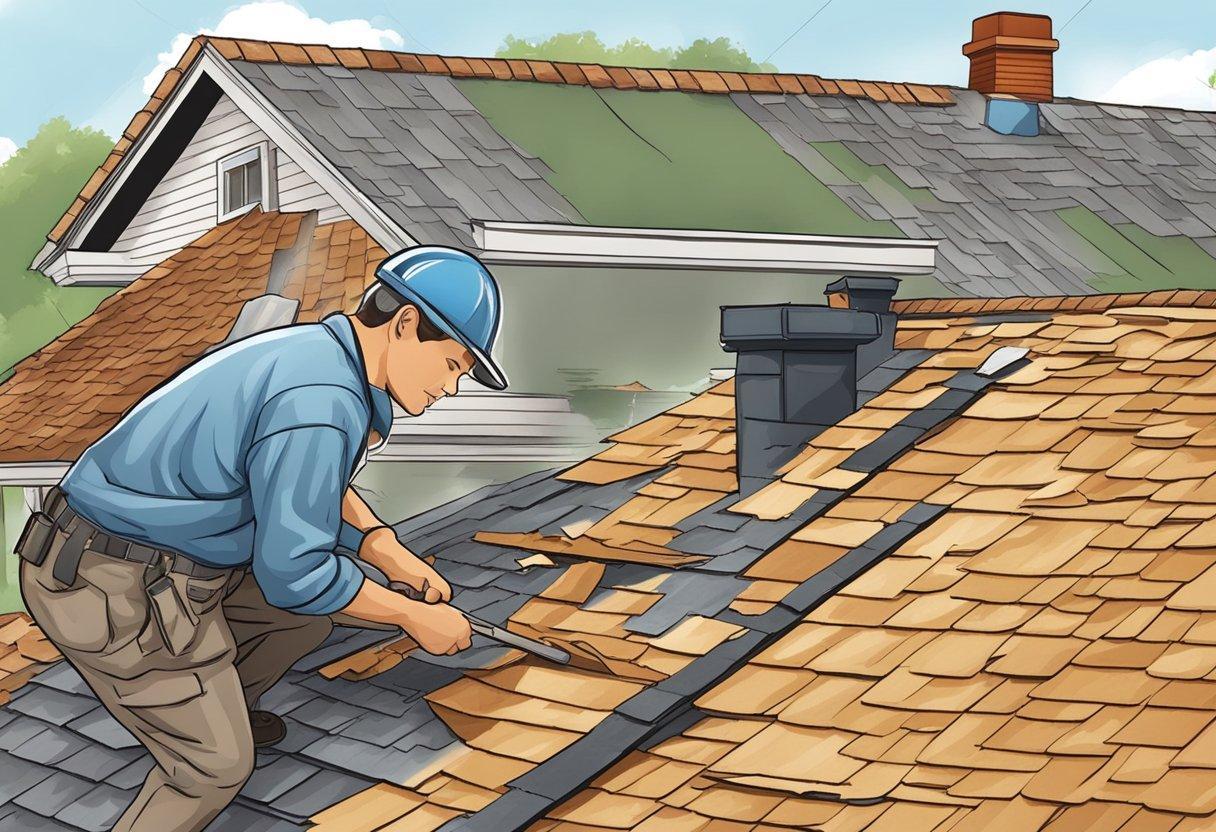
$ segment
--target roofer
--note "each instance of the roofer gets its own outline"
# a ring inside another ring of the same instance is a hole
[[[492,389],[505,389],[506,377],[490,355],[500,324],[500,291],[478,259],[459,250],[432,246],[407,249],[382,262],[356,313],[256,334],[209,354],[152,391],[81,455],[28,524],[19,544],[22,594],[35,620],[120,723],[147,747],[157,763],[115,830],[195,830],[203,828],[238,792],[254,766],[254,748],[282,740],[286,730],[280,717],[254,709],[260,695],[330,634],[332,613],[402,628],[428,652],[449,655],[470,645],[470,624],[449,602],[451,588],[431,566],[404,547],[349,484],[372,446],[388,439],[394,400],[413,417],[448,394],[452,396],[465,372]],[[365,580],[355,561],[334,552],[338,544],[426,595],[424,604]]]

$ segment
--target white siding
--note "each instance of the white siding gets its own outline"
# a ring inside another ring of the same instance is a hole
[[[179,158],[153,190],[144,204],[112,247],[112,251],[129,253],[134,260],[152,263],[161,261],[216,225],[218,197],[216,163],[221,159],[252,145],[269,139],[227,96],[222,96]],[[318,224],[324,224],[348,217],[331,196],[281,150],[276,149],[277,186],[280,211],[318,211]]]

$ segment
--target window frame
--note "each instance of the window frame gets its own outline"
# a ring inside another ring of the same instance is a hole
[[[218,160],[216,164],[216,202],[217,224],[244,214],[256,206],[261,205],[263,210],[274,210],[277,206],[277,199],[273,189],[276,179],[274,172],[274,161],[275,155],[268,141],[264,141],[245,147]],[[228,200],[227,183],[227,172],[255,161],[258,163],[261,193],[257,199],[230,210],[224,210]]]

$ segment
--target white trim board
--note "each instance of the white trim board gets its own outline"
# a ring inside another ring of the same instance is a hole
[[[66,286],[125,286],[157,264],[158,258],[144,259],[132,258],[125,252],[98,252],[74,250],[63,251],[59,261],[63,270],[53,275],[56,283]]]
[[[900,275],[931,274],[934,270],[937,241],[894,238],[854,237],[704,230],[628,228],[542,223],[474,221],[473,231],[484,262],[525,265],[576,265],[610,267],[686,268],[725,270],[818,272],[828,274],[867,274]]]
[[[66,473],[72,462],[31,462],[29,463],[0,463],[0,485],[9,486],[47,486],[57,484]]]
[[[230,66],[211,44],[207,44],[138,138],[57,244],[49,244],[41,250],[30,266],[57,280],[62,279],[64,269],[59,260],[68,249],[83,240],[153,144],[188,93],[203,76],[210,77],[250,120],[267,135],[271,143],[299,165],[358,224],[385,250],[393,251],[415,244],[414,240],[344,176],[251,84]]]

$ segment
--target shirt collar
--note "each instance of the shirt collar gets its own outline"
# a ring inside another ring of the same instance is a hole
[[[381,436],[381,444],[388,439],[393,419],[392,401],[386,390],[372,385],[367,380],[367,370],[362,351],[350,320],[344,314],[333,314],[322,320],[321,324],[330,330],[353,362],[366,389],[370,415],[370,427]]]

